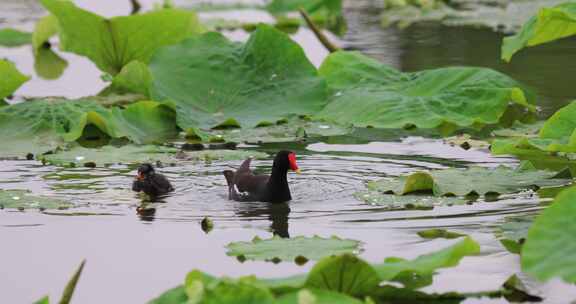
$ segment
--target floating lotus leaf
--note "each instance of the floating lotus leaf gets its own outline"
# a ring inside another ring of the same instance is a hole
[[[537,137],[540,130],[544,124],[544,121],[540,121],[530,124],[526,124],[516,121],[510,128],[500,129],[493,131],[492,134],[496,136],[503,137]]]
[[[101,70],[113,75],[117,74],[125,65],[134,60],[147,63],[154,52],[159,48],[166,45],[177,43],[188,37],[202,32],[203,30],[194,12],[172,9],[164,9],[137,15],[117,17],[107,19],[95,14],[77,7],[71,1],[61,0],[40,0],[44,7],[58,19],[61,48],[65,51],[69,51],[90,58]],[[40,35],[44,38],[49,35]]]
[[[322,109],[326,103],[325,82],[317,74],[315,67],[309,62],[300,46],[294,42],[285,34],[269,26],[260,25],[245,44],[231,42],[220,33],[207,33],[201,36],[190,38],[176,45],[163,48],[157,52],[149,65],[154,81],[152,89],[152,97],[156,100],[172,100],[177,113],[178,125],[188,133],[198,135],[198,128],[207,129],[223,125],[234,125],[244,127],[253,127],[265,123],[269,124],[294,115],[311,115]]]
[[[0,75],[3,75],[0,78],[0,101],[13,93],[25,82],[29,80],[29,77],[20,73],[12,62],[6,60],[0,59]]]
[[[526,242],[522,251],[522,270],[541,280],[546,280],[557,277],[571,283],[576,283],[576,268],[574,263],[572,254],[576,249],[576,223],[572,217],[576,212],[576,187],[571,187],[558,195],[553,204],[543,211],[541,215],[537,217],[534,223],[529,229]]]
[[[457,232],[448,231],[444,229],[439,229],[433,228],[435,229],[430,229],[419,231],[416,233],[421,237],[427,239],[434,239],[438,238],[453,239],[466,236],[465,234],[455,233]]]
[[[180,152],[175,156],[178,160],[189,161],[223,161],[240,160],[244,160],[248,158],[261,159],[266,159],[269,155],[265,153],[257,151],[251,150],[204,150],[202,151],[184,152]]]
[[[448,195],[463,196],[472,194],[483,195],[494,193],[495,194],[513,193],[532,188],[546,186],[564,185],[570,183],[570,179],[562,179],[552,178],[556,176],[556,172],[535,170],[517,170],[502,166],[496,168],[472,167],[465,169],[459,169],[455,168],[425,172],[418,172],[408,175],[402,176],[392,179],[387,178],[376,181],[369,182],[367,186],[369,190],[378,191],[384,193],[400,195],[416,192],[431,192],[436,196],[444,196]]]
[[[227,245],[228,250],[227,255],[232,256],[242,256],[249,260],[262,260],[269,261],[273,260],[294,261],[297,257],[302,256],[309,260],[318,260],[325,256],[356,252],[360,250],[360,242],[355,240],[341,239],[336,237],[326,238],[322,238],[317,236],[311,237],[302,237],[304,236],[286,239],[275,236],[272,238],[263,240],[257,237],[250,242],[234,242]]]
[[[507,109],[512,105],[524,108],[528,111],[534,111],[534,107],[526,98],[520,84],[504,74],[486,68],[454,67],[443,68],[412,73],[403,73],[356,52],[333,52],[320,67],[320,74],[326,78],[331,92],[331,102],[317,116],[323,119],[352,124],[361,127],[371,126],[377,128],[399,128],[415,126],[419,128],[433,128],[445,126],[474,127],[498,123]]]
[[[45,196],[34,196],[29,191],[23,190],[0,190],[0,208],[15,209],[64,209],[72,207],[74,205],[67,201],[58,198]]]
[[[576,101],[573,102],[554,113],[544,124],[540,130],[537,138],[525,137],[517,139],[507,139],[495,140],[491,148],[492,153],[497,154],[535,155],[541,155],[545,153],[554,152],[576,153],[576,118]]]
[[[354,196],[358,199],[370,204],[384,207],[393,210],[427,210],[432,209],[437,206],[443,206],[462,205],[466,203],[465,199],[454,197],[444,197],[415,195],[401,195],[386,194],[376,190],[368,190],[366,191],[360,191],[355,193]]]
[[[502,46],[502,60],[510,61],[513,55],[525,47],[529,47],[549,42],[574,35],[576,34],[576,3],[572,2],[566,2],[551,8],[543,8],[538,11],[537,15],[533,17],[525,23],[520,32],[513,36],[504,38]]]
[[[86,148],[78,146],[51,154],[44,155],[40,158],[45,162],[50,164],[68,166],[84,166],[89,163],[98,166],[117,164],[130,164],[146,162],[155,163],[155,162],[168,163],[172,163],[184,161],[204,162],[213,161],[243,160],[251,157],[260,159],[269,157],[266,153],[256,151],[238,150],[208,150],[188,152],[183,152],[175,148],[155,145],[145,145],[141,146],[131,145],[116,147],[108,145],[101,148]]]
[[[241,129],[237,128],[229,129],[211,130],[209,133],[211,137],[228,142],[245,143],[253,143],[251,144],[278,142],[291,142],[313,138],[329,136],[345,135],[351,132],[353,128],[337,125],[337,124],[299,119],[291,119],[281,123],[248,129]]]
[[[30,33],[17,30],[9,28],[0,29],[0,46],[9,47],[14,47],[29,44],[31,43],[31,35]]]
[[[95,149],[86,148],[78,146],[71,149],[62,151],[52,154],[43,155],[42,160],[47,163],[55,165],[72,166],[83,166],[88,163],[92,163],[98,166],[117,164],[129,164],[147,162],[153,163],[158,162],[175,162],[174,155],[179,149],[160,146],[148,145],[143,146],[127,145],[122,147],[106,146]]]
[[[531,227],[534,221],[535,216],[531,215],[523,216],[507,217],[504,222],[498,228],[495,233],[498,236],[501,243],[510,253],[520,254],[523,244],[527,236],[529,228]]]

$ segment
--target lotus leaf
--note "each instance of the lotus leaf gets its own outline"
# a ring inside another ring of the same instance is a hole
[[[432,209],[436,206],[443,206],[462,205],[466,203],[466,200],[455,197],[442,197],[418,195],[396,195],[383,193],[377,190],[368,190],[366,191],[360,191],[355,193],[354,196],[358,199],[373,205],[382,206],[391,210],[427,210]]]
[[[466,236],[465,234],[458,233],[450,231],[448,231],[444,229],[440,229],[434,228],[436,229],[430,229],[419,231],[416,233],[421,237],[427,239],[434,239],[438,238],[453,239]]]
[[[502,46],[502,53],[501,58],[509,62],[514,54],[524,48],[534,46],[574,35],[576,34],[576,3],[572,2],[563,3],[551,8],[544,8],[540,9],[536,16],[533,17],[525,23],[520,32],[513,36],[504,38]]]
[[[534,221],[534,215],[529,215],[525,216],[507,217],[505,220],[495,233],[499,238],[501,244],[511,253],[520,254],[523,244],[524,243],[529,229]]]
[[[278,298],[275,303],[282,304],[351,304],[359,304],[366,303],[359,300],[341,293],[334,292],[321,289],[302,289],[302,290],[284,295]]]
[[[272,123],[293,115],[311,115],[322,109],[326,103],[325,82],[317,74],[315,67],[309,62],[300,46],[294,42],[285,34],[269,26],[260,25],[245,44],[231,42],[220,33],[207,33],[201,36],[189,38],[177,45],[162,48],[155,54],[149,66],[153,77],[152,96],[155,100],[172,100],[177,113],[178,125],[189,134],[198,134],[198,128],[207,129],[224,125],[234,125],[244,127],[252,127],[265,123]]]
[[[402,283],[407,287],[423,287],[433,282],[426,277],[431,277],[436,269],[456,266],[464,256],[474,255],[480,253],[480,246],[469,237],[465,237],[464,239],[447,248],[428,254],[420,256],[413,260],[405,260],[401,258],[390,257],[386,259],[384,263],[373,265],[381,280],[386,281],[398,281]],[[411,281],[406,278],[416,279],[419,277],[426,279],[422,282]]]
[[[0,46],[10,47],[14,47],[29,44],[31,43],[31,35],[30,33],[17,30],[9,28],[0,29]]]
[[[127,164],[145,162],[150,162],[154,163],[158,161],[163,162],[167,162],[174,161],[173,155],[179,150],[173,148],[149,145],[141,146],[128,145],[120,147],[106,146],[96,149],[84,148],[79,146],[68,150],[42,156],[42,160],[50,164],[59,165],[83,166],[87,163],[93,163],[99,166],[115,164]]]
[[[3,75],[0,78],[0,101],[13,93],[25,82],[30,79],[29,77],[20,73],[12,62],[6,60],[0,59],[0,75]]]
[[[65,209],[74,206],[71,203],[58,198],[45,196],[33,196],[29,191],[23,190],[0,190],[0,208],[27,209]]]
[[[302,9],[312,16],[315,22],[321,24],[326,28],[339,35],[345,34],[346,30],[346,25],[345,20],[342,14],[342,0],[273,0],[265,7],[269,12],[275,15],[280,15],[292,12],[295,12]]]
[[[48,48],[41,48],[36,51],[34,59],[34,67],[35,71],[41,78],[49,80],[56,79],[60,77],[68,66],[68,62],[64,59],[57,55],[52,49]]]
[[[419,128],[434,128],[444,126],[475,127],[497,123],[511,104],[534,112],[534,106],[527,100],[520,84],[503,74],[486,68],[454,67],[443,68],[412,73],[403,73],[356,52],[347,52],[342,51],[331,54],[320,67],[320,75],[325,77],[331,92],[331,101],[317,116],[323,119],[353,124],[359,127],[392,128],[401,128],[414,125]]]
[[[427,191],[431,192],[436,196],[444,196],[448,195],[463,196],[474,194],[479,195],[513,193],[532,188],[535,186],[551,186],[568,184],[571,180],[552,178],[556,176],[556,172],[535,170],[517,170],[502,166],[496,168],[472,167],[465,169],[454,168],[427,172],[418,172],[393,179],[383,179],[376,181],[369,182],[367,186],[370,190],[399,195],[402,195],[415,192]]]
[[[311,237],[303,237],[303,236],[287,239],[276,236],[272,238],[263,240],[257,237],[250,242],[234,242],[227,245],[228,250],[227,255],[232,256],[242,256],[250,260],[264,260],[269,261],[277,259],[284,261],[294,261],[297,257],[302,256],[310,260],[318,260],[326,256],[357,252],[360,246],[360,242],[355,240],[341,239],[336,237],[326,238],[322,238],[317,236]]]
[[[123,67],[120,72],[113,78],[111,90],[121,93],[137,93],[146,96],[150,96],[148,91],[152,82],[152,77],[148,68],[144,63],[137,61],[132,61]]]
[[[431,282],[435,269],[456,266],[464,256],[473,255],[479,253],[479,245],[468,237],[453,245],[438,251],[418,257],[413,260],[409,261],[398,258],[389,258],[382,264],[372,265],[353,255],[348,253],[342,255],[326,257],[321,260],[313,267],[308,275],[299,275],[278,279],[268,279],[258,280],[255,276],[243,277],[236,280],[225,278],[216,278],[196,270],[189,273],[184,285],[169,290],[151,302],[155,304],[190,303],[204,303],[214,295],[214,299],[224,299],[214,294],[216,290],[224,295],[228,295],[230,291],[238,292],[239,297],[244,297],[244,290],[253,290],[266,304],[269,299],[268,294],[272,291],[282,303],[290,303],[295,299],[309,301],[297,303],[357,303],[344,296],[349,295],[361,297],[376,296],[384,299],[386,295],[403,296],[404,300],[408,301],[415,298],[430,299],[436,296],[399,288],[390,292],[390,286],[381,286],[381,281],[394,281],[401,282],[412,288],[418,283],[420,287]],[[416,280],[418,278],[426,278],[425,282]],[[230,299],[231,303],[236,303],[235,299]],[[250,299],[242,299],[249,303]]]
[[[524,137],[519,139],[511,139],[495,140],[490,150],[495,154],[540,155],[547,152],[559,152],[576,153],[576,120],[573,118],[576,117],[576,101],[573,102],[554,113],[544,124],[540,130],[537,138]]]
[[[349,254],[343,254],[345,255],[327,257],[318,262],[311,270],[304,285],[309,288],[313,288],[329,290],[349,295],[356,296],[368,295],[376,289],[380,283],[381,279],[373,267],[369,264],[356,256]]]
[[[160,47],[176,43],[195,34],[201,33],[203,29],[194,12],[172,9],[163,9],[139,15],[116,17],[108,19],[79,8],[69,1],[61,0],[41,0],[42,4],[58,19],[61,48],[65,51],[69,51],[89,58],[103,71],[113,75],[119,73],[124,66],[134,60],[147,63],[154,52]]]
[[[568,282],[572,283],[576,282],[576,268],[573,262],[573,253],[576,249],[576,227],[573,216],[576,212],[576,186],[565,190],[558,195],[553,204],[546,209],[541,215],[537,217],[534,223],[529,229],[526,242],[522,251],[522,270],[541,280],[547,280],[554,277],[558,277]]]
[[[492,134],[496,136],[503,137],[537,137],[538,134],[544,123],[544,121],[539,121],[531,124],[527,124],[516,121],[510,128],[500,129],[493,131]]]
[[[53,36],[57,34],[59,29],[58,24],[58,20],[55,16],[50,14],[38,20],[35,26],[34,31],[32,34],[32,44],[33,48],[36,52],[44,46],[49,40]]]
[[[105,108],[100,104],[98,99],[90,98],[75,100],[68,100],[60,98],[45,98],[25,102],[0,108],[0,139],[5,143],[9,143],[0,153],[5,156],[21,155],[28,153],[39,153],[49,151],[59,145],[61,141],[74,141],[81,137],[86,126],[92,124],[112,138],[126,137],[137,143],[146,143],[162,141],[177,134],[173,111],[161,104],[149,101],[144,101],[132,104],[123,109],[115,107],[111,109]]]
[[[212,161],[223,161],[240,160],[244,160],[248,158],[259,159],[264,159],[268,157],[268,154],[262,152],[251,150],[205,150],[203,151],[183,152],[179,152],[175,157],[180,160],[191,161],[203,161],[207,162]]]
[[[330,123],[300,119],[294,118],[282,123],[248,129],[241,129],[237,128],[227,129],[216,129],[209,132],[210,136],[216,139],[228,142],[245,143],[250,143],[254,144],[276,142],[291,142],[313,138],[329,136],[345,135],[350,133],[352,128]]]

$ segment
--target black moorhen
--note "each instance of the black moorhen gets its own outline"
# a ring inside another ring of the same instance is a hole
[[[291,200],[290,190],[288,185],[287,176],[288,169],[299,173],[300,171],[296,163],[296,156],[294,152],[288,151],[279,151],[275,157],[271,175],[254,175],[250,169],[251,158],[246,159],[236,172],[229,170],[222,171],[225,177],[229,188],[229,199],[239,201],[257,201],[277,203],[286,202]]]
[[[143,192],[151,196],[163,195],[174,190],[171,184],[165,176],[159,173],[156,173],[152,165],[147,163],[145,164],[141,164],[138,168],[138,172],[136,178],[133,183],[132,190],[138,192]]]

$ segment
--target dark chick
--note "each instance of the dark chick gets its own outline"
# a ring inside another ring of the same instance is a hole
[[[245,160],[237,171],[227,170],[223,172],[228,184],[228,189],[229,199],[239,201],[259,201],[277,203],[285,202],[292,200],[287,178],[287,174],[289,170],[299,173],[299,169],[296,163],[296,158],[295,153],[288,151],[279,151],[275,157],[271,175],[254,175],[250,168],[251,159]]]
[[[138,192],[143,192],[151,196],[163,195],[174,190],[171,184],[165,176],[159,173],[156,173],[155,170],[151,164],[141,164],[138,168],[138,172],[136,178],[133,183],[132,190]]]

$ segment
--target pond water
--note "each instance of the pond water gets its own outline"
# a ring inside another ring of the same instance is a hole
[[[304,144],[288,143],[246,147],[271,154],[281,149],[290,149],[296,152],[303,175],[289,175],[294,199],[288,204],[239,203],[228,201],[222,170],[237,167],[241,161],[185,164],[160,168],[173,182],[177,191],[160,202],[147,203],[130,189],[135,167],[119,166],[93,169],[44,166],[34,161],[0,161],[0,189],[28,189],[37,194],[61,196],[75,202],[76,208],[52,212],[0,210],[0,303],[30,303],[46,294],[57,298],[76,265],[86,257],[87,264],[73,300],[74,303],[141,303],[182,282],[187,272],[195,268],[217,275],[235,276],[253,274],[263,277],[285,276],[307,271],[313,263],[300,266],[290,263],[239,262],[226,254],[225,245],[233,241],[249,241],[255,236],[266,238],[275,234],[285,237],[321,235],[355,239],[363,242],[361,257],[376,263],[389,255],[410,258],[442,248],[454,242],[450,240],[423,240],[415,232],[429,228],[444,228],[468,234],[481,244],[483,254],[464,259],[460,266],[440,271],[433,285],[424,289],[431,292],[459,291],[472,292],[497,289],[511,275],[519,272],[519,257],[506,252],[493,233],[506,217],[535,214],[540,210],[542,200],[536,195],[520,195],[496,201],[418,211],[391,211],[355,200],[353,192],[364,189],[365,181],[421,170],[478,165],[491,167],[517,164],[516,159],[493,157],[486,151],[448,146],[440,140],[414,137],[379,140],[361,134],[356,136],[335,137]],[[499,35],[486,30],[441,27],[436,25],[415,26],[403,31],[379,28],[378,7],[369,1],[348,1],[346,12],[351,31],[339,43],[347,48],[359,49],[398,68],[410,71],[447,65],[481,65],[499,69],[536,88],[545,116],[563,105],[576,95],[570,86],[576,67],[565,62],[576,62],[576,41],[570,40],[534,49],[519,55],[510,66],[498,61]],[[61,79],[49,81],[36,77],[17,92],[16,102],[20,96],[62,95],[75,97],[97,93],[104,85],[96,68],[88,61],[75,55],[59,54],[70,63]],[[35,1],[1,1],[0,6],[0,27],[9,24],[28,29],[43,12]],[[576,289],[556,281],[544,284],[529,281],[531,290],[551,303],[563,303],[576,297]],[[33,59],[29,46],[9,49],[0,48],[0,56],[12,59],[23,72],[34,76]],[[77,1],[80,5],[109,16],[129,11],[128,1]],[[307,30],[300,30],[296,36],[315,64],[319,64],[327,53]],[[207,216],[213,219],[215,227],[209,234],[202,231],[200,221]],[[271,159],[252,162],[260,172],[269,171],[271,163]],[[508,303],[503,299],[468,299],[464,303]],[[230,32],[233,39],[244,39],[248,35],[242,32]],[[261,13],[249,11],[236,14],[253,16]]]

